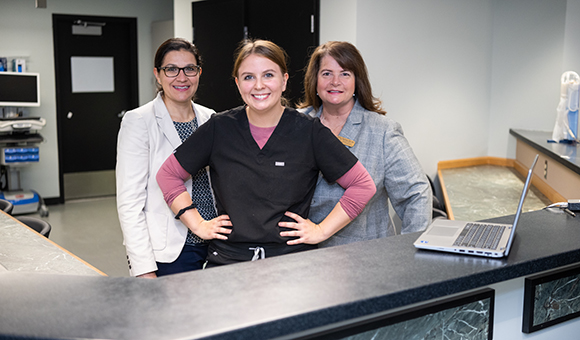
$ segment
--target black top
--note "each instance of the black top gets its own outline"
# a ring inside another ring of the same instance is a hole
[[[184,169],[192,174],[209,165],[211,181],[215,196],[218,215],[228,214],[233,224],[233,230],[226,241],[212,240],[213,247],[226,252],[237,252],[238,247],[241,254],[228,254],[236,261],[250,260],[253,254],[248,247],[262,246],[266,249],[266,257],[312,248],[306,245],[286,246],[287,239],[280,236],[281,229],[277,223],[281,221],[293,221],[283,214],[288,210],[307,219],[319,172],[332,182],[337,180],[353,167],[358,159],[318,120],[286,107],[278,124],[262,150],[253,138],[245,110],[242,106],[213,116],[176,150],[175,156]],[[217,249],[210,248],[210,254]]]

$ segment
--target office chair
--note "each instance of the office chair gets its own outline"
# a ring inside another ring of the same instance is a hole
[[[16,218],[16,219],[39,233],[47,238],[48,238],[51,230],[51,225],[47,222],[41,219],[33,217],[27,216],[20,216]]]
[[[12,212],[14,207],[12,203],[6,200],[0,199],[0,209],[10,215]]]
[[[445,206],[442,202],[441,203],[436,195],[436,192],[434,183],[431,178],[427,175],[426,176],[430,184],[432,191],[433,206],[432,209],[432,219],[437,219],[439,218],[444,219],[448,219],[448,215]]]

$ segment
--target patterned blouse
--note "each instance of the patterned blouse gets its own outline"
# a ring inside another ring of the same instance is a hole
[[[218,216],[215,208],[213,194],[210,187],[209,178],[205,168],[199,171],[192,179],[192,201],[197,205],[197,209],[201,216],[206,220],[210,220]],[[184,142],[198,127],[197,119],[195,117],[191,122],[173,122],[175,127],[182,142]],[[195,235],[191,230],[188,230],[186,244],[190,245],[208,242]]]

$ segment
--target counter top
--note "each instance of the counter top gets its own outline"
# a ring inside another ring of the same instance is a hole
[[[13,218],[12,216],[0,211],[0,273],[5,272],[28,272],[58,274],[101,276],[105,274],[54,243],[48,239],[32,230]]]
[[[548,142],[552,137],[552,132],[544,131],[538,131],[518,129],[510,129],[510,134],[536,149],[548,155],[558,162],[562,164],[576,173],[580,175],[580,151],[579,153],[580,145],[578,144],[572,144]]]
[[[0,335],[54,339],[72,338],[159,339],[211,338],[230,339],[259,339],[279,337],[342,321],[461,292],[570,264],[580,262],[580,218],[544,210],[522,214],[510,255],[504,259],[489,259],[456,254],[447,254],[415,249],[412,244],[420,234],[414,233],[295,254],[164,277],[153,280],[125,278],[53,275],[8,272],[0,273]],[[495,222],[512,223],[513,216],[490,219]]]

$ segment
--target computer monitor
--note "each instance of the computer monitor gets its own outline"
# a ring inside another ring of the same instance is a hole
[[[19,107],[36,107],[40,106],[39,73],[0,72],[0,106]]]

